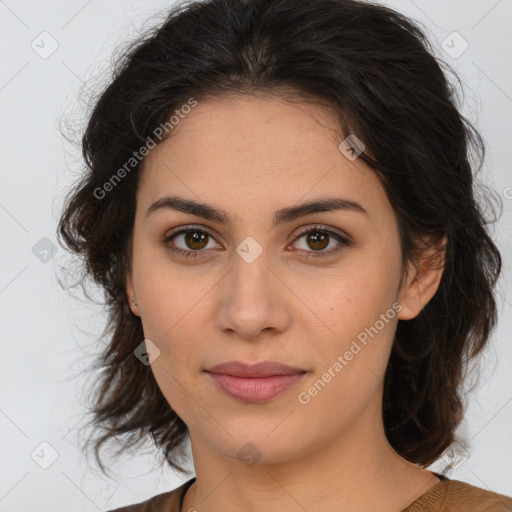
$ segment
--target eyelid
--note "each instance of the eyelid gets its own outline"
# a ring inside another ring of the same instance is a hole
[[[306,225],[299,227],[299,232],[294,237],[293,242],[300,236],[311,231],[316,229],[320,231],[324,231],[334,233],[348,241],[352,241],[352,237],[345,232],[341,232],[335,228],[319,224],[306,224]],[[199,224],[188,224],[174,228],[163,236],[167,239],[176,234],[196,229],[199,231],[203,231],[215,238],[219,235],[212,233],[213,229]]]
[[[215,242],[221,245],[217,240],[218,236],[213,229],[205,226],[190,224],[180,226],[173,229],[165,234],[162,241],[163,245],[168,247],[168,244],[171,240],[173,238],[191,231],[197,231],[206,233],[207,235],[215,240]],[[204,250],[196,251],[188,250],[191,252],[199,253],[200,252],[208,252],[208,250]],[[176,251],[180,250],[185,251],[185,250],[176,247]]]
[[[309,224],[304,227],[299,228],[299,232],[296,234],[294,239],[292,243],[296,241],[297,238],[308,232],[316,230],[323,232],[325,232],[336,235],[343,239],[347,242],[352,242],[352,237],[345,233],[340,231],[335,228],[330,227],[320,224]]]
[[[336,254],[345,248],[352,245],[353,241],[351,236],[343,232],[340,233],[337,229],[319,224],[310,224],[299,228],[300,230],[294,237],[292,241],[285,247],[288,247],[293,244],[299,239],[306,234],[313,231],[323,232],[336,239],[338,245],[335,249],[331,249],[327,251],[309,251],[299,250],[296,252],[302,252],[309,255],[305,257],[315,257],[320,258]],[[198,259],[200,253],[204,253],[208,254],[212,249],[203,249],[194,251],[177,248],[173,248],[168,245],[171,239],[184,233],[196,230],[205,233],[219,243],[216,239],[217,235],[212,234],[212,229],[205,226],[191,224],[187,224],[173,229],[164,236],[162,243],[171,252],[193,257]]]
[[[211,237],[216,239],[219,238],[223,238],[217,234],[216,230],[212,228],[197,224],[187,224],[172,229],[164,234],[164,239],[168,239],[175,235],[181,234],[186,232],[195,230],[207,233]]]

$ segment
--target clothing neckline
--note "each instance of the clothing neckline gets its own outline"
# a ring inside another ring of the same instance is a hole
[[[184,488],[181,494],[179,502],[179,512],[181,512],[181,511],[183,507],[183,503],[185,495],[188,490],[196,480],[196,477],[193,477],[193,478],[183,484]]]
[[[420,507],[424,504],[430,503],[433,504],[439,496],[439,493],[443,491],[440,490],[447,482],[451,481],[448,477],[440,473],[433,471],[429,471],[434,475],[440,480],[404,508],[399,512],[407,512],[415,510],[419,510],[418,507]]]
[[[449,478],[442,474],[432,471],[430,472],[440,480],[437,482],[424,493],[417,498],[403,509],[399,512],[406,512],[409,508],[414,506],[427,498],[431,493],[435,493],[442,482],[449,481]],[[185,495],[188,490],[196,480],[196,477],[194,477],[183,484],[183,490],[180,497],[179,504],[179,511],[182,511],[183,503]]]

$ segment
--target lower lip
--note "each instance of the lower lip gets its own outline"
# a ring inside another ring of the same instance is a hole
[[[222,391],[230,396],[246,402],[255,403],[263,402],[272,398],[286,391],[303,379],[306,373],[301,373],[295,374],[253,378],[238,377],[222,374],[216,374],[207,372]]]

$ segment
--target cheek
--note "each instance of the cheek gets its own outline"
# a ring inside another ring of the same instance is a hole
[[[324,336],[314,338],[317,352],[322,362],[308,385],[318,382],[317,386],[319,399],[314,400],[319,404],[336,403],[340,400],[355,407],[366,400],[378,390],[384,375],[395,333],[399,306],[395,291],[399,275],[399,266],[382,257],[366,255],[353,262],[349,271],[333,276],[324,290],[322,302],[323,308],[321,317],[330,328]],[[320,304],[318,290],[316,304]]]
[[[319,312],[319,317],[335,332],[330,334],[344,340],[355,337],[366,328],[372,326],[385,312],[391,308],[397,297],[395,291],[397,283],[394,271],[381,267],[375,260],[369,261],[363,260],[356,265],[351,266],[349,271],[330,276],[324,283],[323,287],[311,288],[307,296],[311,308]]]
[[[200,325],[204,325],[209,293],[214,287],[216,283],[215,275],[204,271],[197,267],[181,267],[161,257],[143,261],[134,271],[137,287],[137,294],[141,308],[142,318],[145,335],[149,338],[153,337],[165,344],[171,339],[175,338],[177,332],[186,333],[187,337],[192,338]]]
[[[388,323],[379,320],[366,323],[360,318],[353,318],[350,324],[335,331],[335,341],[323,346],[317,345],[320,363],[316,366],[314,375],[302,386],[298,393],[302,392],[299,403],[303,405],[307,418],[320,418],[323,425],[330,425],[334,428],[343,424],[349,423],[355,418],[359,417],[372,401],[380,401],[379,394],[381,390],[394,335],[396,320],[388,319]],[[389,309],[388,316],[393,316],[395,310]]]
[[[168,403],[187,424],[198,416],[204,421],[208,420],[199,406],[202,401],[203,392],[201,388],[202,376],[199,362],[207,349],[207,344],[204,343],[204,331],[199,332],[202,322],[186,321],[187,317],[178,322],[173,322],[169,328],[158,316],[150,317],[148,323],[154,322],[150,327],[154,332],[163,333],[152,336],[157,339],[160,352],[158,358],[153,361],[151,368],[158,386]],[[146,326],[143,330],[146,334]]]

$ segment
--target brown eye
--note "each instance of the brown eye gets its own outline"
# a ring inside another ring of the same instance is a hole
[[[190,257],[195,258],[210,251],[204,249],[209,249],[208,244],[215,239],[211,234],[204,230],[189,227],[180,229],[165,237],[163,241],[164,246],[171,252],[188,258]],[[221,246],[216,243],[217,248]]]
[[[189,231],[184,234],[184,240],[188,248],[196,250],[205,249],[203,248],[208,244],[204,244],[206,239],[206,242],[209,235],[207,233],[198,231]]]
[[[169,251],[180,256],[187,258],[194,258],[206,256],[210,253],[209,249],[222,247],[220,244],[216,243],[214,237],[207,231],[201,229],[190,227],[185,227],[177,230],[165,237],[163,241],[164,247]],[[339,234],[321,226],[316,226],[304,230],[296,237],[293,246],[300,240],[304,247],[299,247],[299,252],[304,253],[305,258],[314,257],[322,257],[332,255],[351,245],[351,241],[349,237],[344,237]],[[207,247],[210,242],[214,244],[212,247]],[[330,247],[330,250],[325,250]]]
[[[296,237],[294,244],[301,240],[302,247],[299,247],[300,251],[305,253],[305,257],[318,257],[329,256],[334,254],[351,245],[351,240],[321,226],[316,226],[304,230]],[[330,246],[331,250],[324,250]]]
[[[306,242],[312,249],[317,250],[321,250],[328,246],[329,240],[329,235],[316,231],[312,232],[309,232],[306,237]]]

